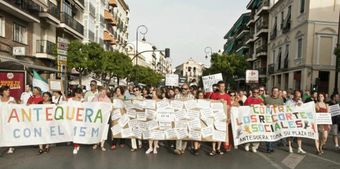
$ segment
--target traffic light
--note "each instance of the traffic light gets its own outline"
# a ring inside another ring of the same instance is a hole
[[[170,50],[171,49],[167,48],[165,50],[165,58],[169,58],[170,56]]]

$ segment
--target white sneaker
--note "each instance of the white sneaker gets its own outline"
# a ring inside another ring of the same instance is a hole
[[[302,148],[298,148],[298,153],[301,154],[306,154],[306,153]]]
[[[151,148],[150,148],[144,153],[149,154],[154,150]]]
[[[7,152],[9,154],[13,154],[14,152],[14,148],[9,148]]]
[[[289,147],[289,153],[293,153],[293,151],[292,147]]]
[[[252,147],[252,152],[255,153],[257,152],[257,149],[254,147]]]
[[[245,151],[247,151],[248,153],[249,149],[249,144],[248,144],[246,145],[245,146]]]
[[[157,147],[153,150],[153,154],[157,154],[158,152],[157,151]]]
[[[73,151],[73,153],[75,156],[78,152],[79,148],[74,148]]]

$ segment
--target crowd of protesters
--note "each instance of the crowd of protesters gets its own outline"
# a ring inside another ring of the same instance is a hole
[[[213,142],[208,154],[212,156],[217,155],[221,155],[232,150],[233,146],[233,140],[230,121],[230,107],[235,106],[268,105],[281,105],[300,106],[307,102],[314,101],[316,106],[316,112],[321,113],[329,113],[329,106],[339,104],[339,95],[335,94],[329,97],[328,95],[323,93],[295,90],[285,91],[275,87],[268,92],[265,86],[255,87],[248,91],[242,90],[235,91],[231,90],[226,90],[226,85],[223,81],[213,84],[213,92],[204,92],[202,88],[197,86],[197,83],[184,84],[179,87],[163,87],[159,88],[153,87],[143,87],[135,85],[129,85],[126,87],[119,86],[115,88],[110,88],[97,86],[97,81],[93,80],[90,84],[90,90],[86,91],[80,88],[75,88],[72,92],[72,96],[66,98],[62,92],[42,92],[39,87],[31,87],[27,85],[19,100],[15,100],[11,95],[9,86],[2,86],[0,89],[0,100],[2,103],[15,104],[24,104],[28,105],[35,104],[60,104],[64,102],[111,102],[115,99],[128,100],[139,99],[137,100],[150,99],[158,100],[167,99],[182,99],[186,100],[195,99],[202,99],[221,100],[225,102],[228,108],[228,116],[227,123],[229,131],[229,139],[225,143],[219,142]],[[146,142],[136,139],[122,139],[110,138],[110,149],[114,150],[119,147],[124,148],[126,144],[130,144],[132,153],[146,146],[146,154],[157,154],[159,146],[167,146],[172,149],[175,154],[179,155],[184,154],[188,148],[192,154],[197,155],[200,153],[200,148],[202,143],[195,141],[191,142],[182,140],[170,141],[162,141],[150,140]],[[320,138],[315,141],[315,149],[316,154],[321,155],[324,151],[324,147],[327,141],[329,135],[332,137],[335,149],[339,150],[338,137],[340,125],[340,117],[336,116],[332,118],[332,125],[318,125],[318,129]],[[270,153],[274,152],[274,144],[286,144],[288,152],[293,153],[292,141],[296,140],[298,146],[297,153],[306,154],[302,147],[302,138],[288,138],[277,142],[267,142],[262,144],[266,152]],[[245,151],[251,151],[256,153],[261,143],[257,142],[244,144]],[[50,151],[51,145],[39,145],[39,155]],[[95,150],[100,146],[100,150],[106,151],[105,144],[105,140],[91,147]],[[77,154],[80,148],[79,144],[73,143],[73,154]],[[15,149],[11,147],[7,151],[9,154],[14,153]],[[210,147],[210,143],[203,143],[206,145]],[[236,149],[240,147],[233,147]]]

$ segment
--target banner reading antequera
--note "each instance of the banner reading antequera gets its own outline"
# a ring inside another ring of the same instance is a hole
[[[267,106],[269,107],[259,105],[255,106],[251,106],[233,107],[231,110],[231,118],[234,141],[234,145],[238,145],[251,142],[271,142],[279,140],[283,138],[290,137],[301,137],[313,139],[318,139],[318,134],[316,122],[315,110],[315,106],[314,102],[310,102],[297,107],[283,106]]]
[[[26,106],[27,105],[9,104],[0,104],[0,146],[18,146],[44,144],[47,144],[63,142],[71,142],[83,144],[92,144],[97,143],[107,138],[108,126],[107,124],[109,119],[112,108],[112,104],[104,103],[86,103],[68,102],[68,103],[56,106],[57,105],[52,105],[42,104]]]

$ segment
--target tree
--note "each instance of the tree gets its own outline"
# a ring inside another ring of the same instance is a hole
[[[133,81],[145,84],[147,85],[156,86],[159,84],[164,77],[160,74],[156,72],[150,68],[141,66],[139,65],[135,65],[132,70],[130,74],[130,80]]]
[[[222,73],[223,79],[225,79],[228,84],[233,87],[237,86],[236,85],[234,77],[239,77],[237,78],[243,77],[245,76],[245,72],[249,66],[247,61],[246,60],[245,56],[241,56],[234,54],[227,55],[225,54],[218,54],[216,53],[211,56],[211,67],[203,71],[203,76],[207,75],[219,73]]]
[[[101,66],[103,74],[105,74],[105,78],[107,76],[109,76],[109,83],[113,77],[116,77],[117,79],[117,84],[119,84],[119,80],[128,77],[132,69],[132,63],[130,59],[127,55],[124,54],[119,52],[106,51],[102,53],[101,58]]]
[[[75,68],[79,73],[79,84],[82,85],[82,80],[81,82],[82,77],[88,69],[89,66],[91,61],[88,56],[87,46],[80,41],[76,40],[77,41],[71,41],[68,47],[68,57],[67,66],[69,70],[73,68]]]

